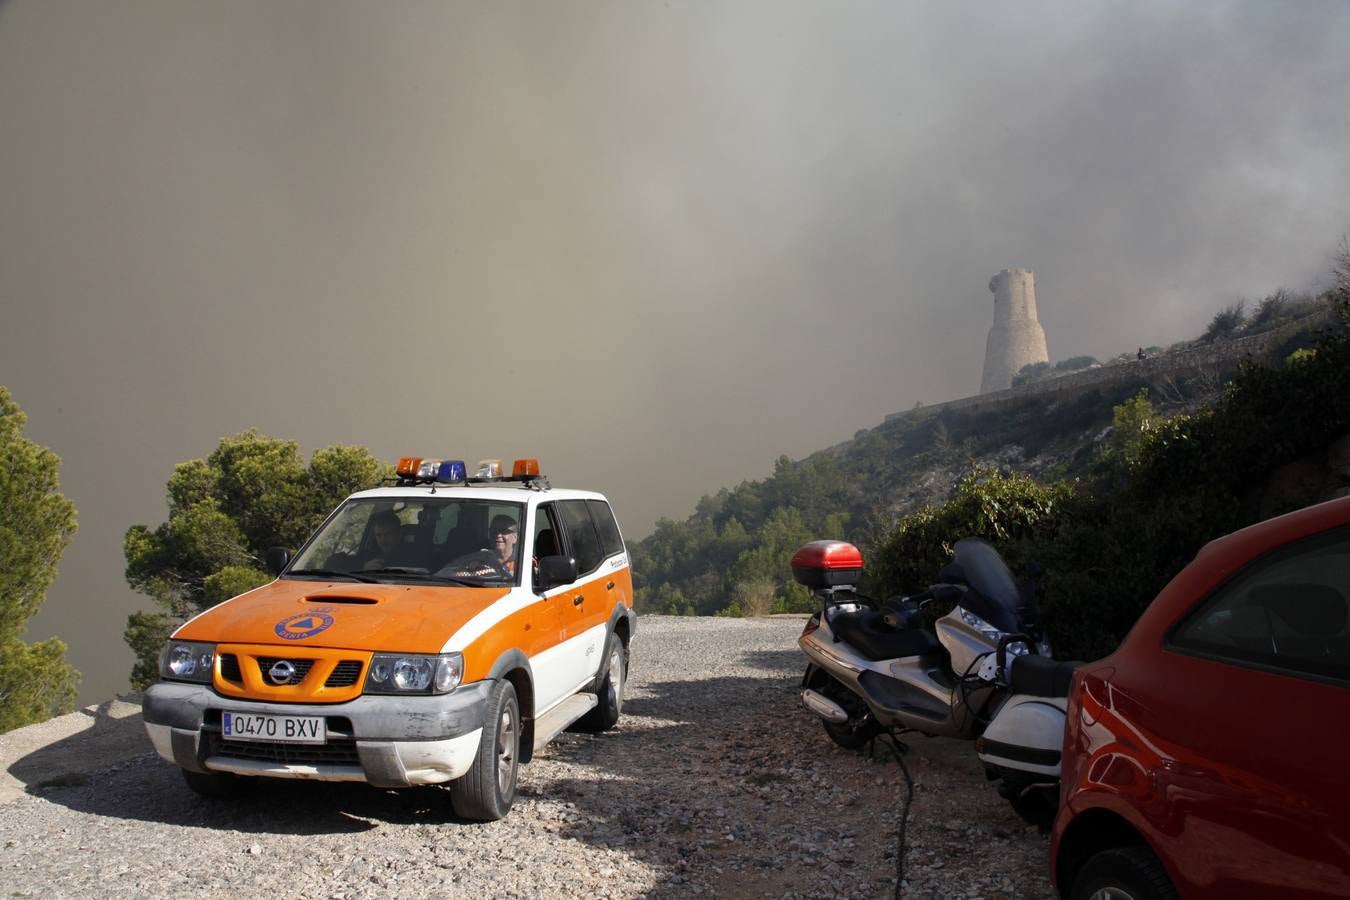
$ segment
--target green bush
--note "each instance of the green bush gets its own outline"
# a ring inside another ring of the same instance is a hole
[[[1046,568],[1041,617],[1059,657],[1096,658],[1112,651],[1160,589],[1209,541],[1260,519],[1261,488],[1275,469],[1350,432],[1350,337],[1327,337],[1316,351],[1276,368],[1244,365],[1214,410],[1158,421],[1144,393],[1116,408],[1117,439],[1101,459],[1091,481],[1042,485],[1024,477],[982,472],[962,482],[953,500],[898,519],[870,552],[871,583],[876,596],[913,591],[931,582],[949,557],[951,544],[963,536],[981,536],[995,544],[1016,573],[1031,558]]]

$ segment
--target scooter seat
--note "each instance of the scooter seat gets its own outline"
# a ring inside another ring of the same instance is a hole
[[[1083,663],[1079,661],[1057,661],[1039,654],[1013,657],[1010,668],[1009,685],[1013,693],[1044,697],[1059,698],[1068,696],[1072,673]]]
[[[847,642],[869,660],[882,660],[924,655],[941,649],[941,645],[933,632],[920,628],[892,629],[883,623],[881,614],[871,609],[837,614],[830,622],[834,634],[841,640]]]

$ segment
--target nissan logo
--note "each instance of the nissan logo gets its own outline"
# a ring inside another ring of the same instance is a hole
[[[287,660],[279,660],[269,669],[268,676],[274,684],[280,685],[289,683],[294,676],[296,671],[294,664]]]

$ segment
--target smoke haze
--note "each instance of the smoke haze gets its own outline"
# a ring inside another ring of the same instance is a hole
[[[1350,6],[1338,3],[940,4],[853,3],[71,3],[0,4],[0,378],[29,415],[28,436],[56,450],[82,525],[29,638],[64,637],[90,703],[125,688],[132,657],[120,638],[127,614],[150,603],[125,587],[120,541],[127,526],[164,521],[164,485],[175,463],[209,454],[221,437],[252,427],[313,449],[340,442],[367,446],[377,455],[538,456],[554,483],[608,492],[630,540],[647,534],[658,516],[685,517],[700,494],[768,473],[777,454],[799,457],[875,425],[888,413],[977,392],[992,309],[989,276],[1010,265],[1034,268],[1051,359],[1109,355],[1197,335],[1221,306],[1277,289],[1315,287],[1350,219]]]

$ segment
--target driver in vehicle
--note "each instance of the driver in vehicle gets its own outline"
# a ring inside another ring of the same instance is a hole
[[[497,514],[491,521],[485,547],[455,559],[436,574],[445,576],[485,578],[514,580],[517,570],[518,527],[515,519],[505,514]]]
[[[490,527],[490,533],[492,541],[492,548],[496,555],[498,565],[512,576],[516,574],[516,551],[518,540],[518,529],[515,521],[508,515],[502,514],[494,517]]]

